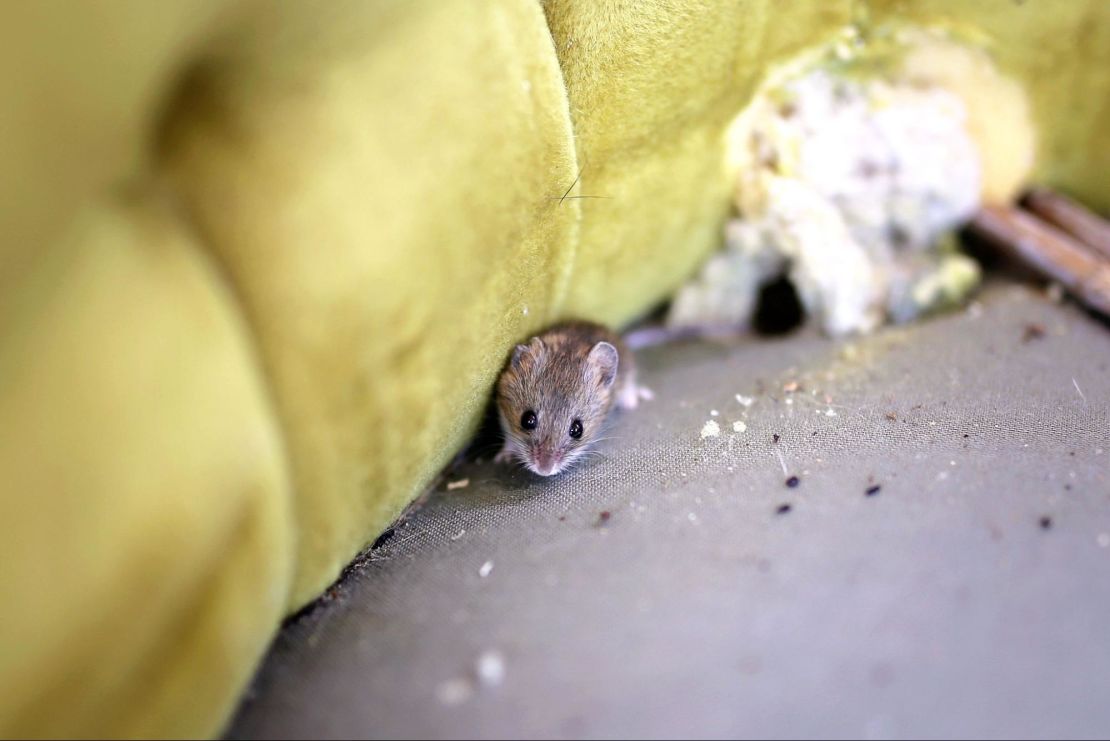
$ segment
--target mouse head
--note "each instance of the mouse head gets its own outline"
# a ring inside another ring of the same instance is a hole
[[[596,439],[610,407],[619,361],[617,349],[610,342],[584,343],[546,343],[539,338],[533,338],[528,345],[517,345],[498,385],[498,409],[507,449],[533,472],[542,476],[550,476],[563,471],[588,450],[588,445]]]

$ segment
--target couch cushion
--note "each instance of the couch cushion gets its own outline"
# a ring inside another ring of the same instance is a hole
[[[504,356],[501,351],[521,336],[552,321],[562,309],[575,249],[579,202],[558,200],[575,177],[574,153],[562,82],[541,12],[533,2],[422,2],[269,4],[191,67],[163,122],[159,161],[238,291],[261,350],[288,442],[295,482],[298,549],[291,608],[319,594],[350,558],[412,500],[472,432]]]
[[[601,197],[583,200],[582,243],[567,304],[571,312],[619,324],[652,306],[694,271],[707,254],[721,245],[721,228],[728,211],[732,189],[725,166],[725,132],[767,70],[807,45],[824,43],[850,20],[850,2],[772,4],[761,2],[614,3],[555,0],[543,4],[566,82],[581,168],[580,194]]]
[[[869,0],[865,16],[871,23],[896,22],[930,26],[938,24],[988,53],[1002,73],[1016,80],[1028,97],[1037,136],[1037,161],[1033,180],[1068,191],[1101,211],[1110,211],[1110,191],[1102,174],[1110,170],[1110,149],[1105,140],[1110,127],[1110,4],[1099,0],[1081,0],[1074,2],[1035,3],[997,0],[969,3],[958,0],[925,0],[909,3],[898,0]]]
[[[0,89],[13,93],[0,153],[16,207],[0,224],[0,354],[13,369],[4,380],[3,510],[13,554],[0,569],[0,586],[10,618],[0,636],[0,722],[22,732],[201,733],[216,728],[278,616],[310,599],[427,484],[473,431],[504,353],[514,341],[556,318],[577,314],[620,323],[657,301],[716,245],[729,187],[720,165],[723,126],[764,71],[851,18],[865,23],[905,12],[922,23],[953,22],[992,49],[1032,92],[1044,140],[1040,174],[1104,206],[1106,91],[1105,2],[1035,3],[889,2],[791,6],[756,0],[714,3],[410,2],[208,2],[151,10],[139,0],[125,0],[85,12],[57,3],[4,15]],[[75,202],[150,163],[186,208],[170,216],[112,199],[51,252],[44,242],[70,225]],[[214,20],[220,37],[201,55],[193,45]],[[186,66],[180,88],[162,90],[178,64]],[[170,98],[157,126],[150,112],[163,91]],[[103,642],[105,632],[127,636],[126,646]],[[42,577],[69,568],[48,592]]]
[[[168,211],[150,198],[123,196],[106,200],[82,216],[70,237],[45,254],[17,295],[7,295],[0,355],[0,460],[4,491],[0,499],[3,546],[0,574],[4,604],[0,626],[0,736],[196,736],[218,728],[285,609],[292,566],[291,500],[283,446],[249,337],[230,293],[193,238]]]
[[[66,0],[4,3],[0,8],[0,98],[5,102],[0,128],[0,166],[6,175],[0,182],[0,249],[0,293],[13,290],[45,246],[62,237],[77,209],[147,164],[149,123],[179,65],[195,51],[196,43],[246,0],[116,0],[100,3],[73,3]]]

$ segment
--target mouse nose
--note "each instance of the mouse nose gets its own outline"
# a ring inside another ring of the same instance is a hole
[[[558,456],[552,451],[543,447],[539,447],[533,451],[533,458],[535,466],[535,471],[539,474],[545,476],[550,476],[557,472]]]

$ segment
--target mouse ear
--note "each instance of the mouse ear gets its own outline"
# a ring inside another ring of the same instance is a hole
[[[511,356],[511,366],[514,368],[519,368],[522,358],[528,350],[528,346],[521,344],[517,344],[514,349]]]
[[[542,341],[539,337],[533,337],[528,344],[519,344],[515,346],[511,356],[511,364],[513,368],[519,368],[522,361],[526,355],[531,354],[538,357],[544,348]]]
[[[591,349],[587,359],[589,365],[597,370],[602,386],[606,388],[612,385],[615,381],[619,363],[618,351],[615,346],[608,342],[602,341],[595,344]]]

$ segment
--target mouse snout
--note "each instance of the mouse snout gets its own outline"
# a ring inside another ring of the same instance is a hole
[[[550,476],[556,474],[560,469],[562,462],[562,456],[552,448],[542,444],[534,447],[531,451],[532,464],[531,469],[540,476]]]

